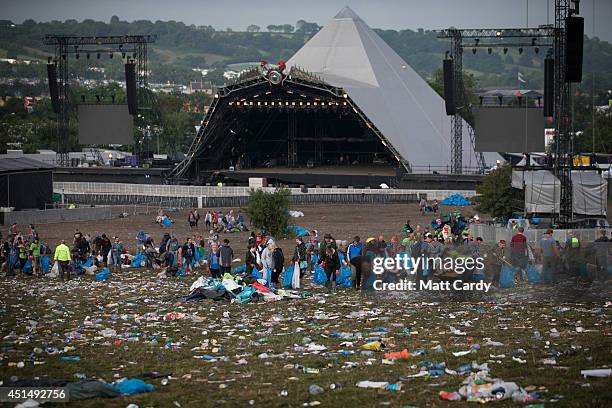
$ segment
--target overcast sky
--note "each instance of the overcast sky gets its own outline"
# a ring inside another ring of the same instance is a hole
[[[140,19],[181,21],[187,24],[210,25],[217,29],[231,28],[235,30],[244,30],[248,24],[257,24],[263,28],[270,24],[294,23],[299,19],[316,22],[323,25],[337,13],[343,6],[348,5],[373,28],[399,29],[404,28],[415,29],[419,28],[432,29],[454,27],[461,28],[525,27],[527,22],[527,3],[529,7],[529,26],[555,22],[552,7],[555,0],[0,0],[1,18],[20,22],[28,18],[41,21],[73,19],[82,20],[87,18],[108,21],[113,14],[124,20],[131,21]],[[612,43],[612,0],[581,0],[581,15],[585,17],[585,32],[590,38],[593,34]],[[547,18],[547,4],[549,9]]]

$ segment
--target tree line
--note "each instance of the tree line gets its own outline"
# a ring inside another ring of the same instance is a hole
[[[202,79],[200,73],[192,71],[195,67],[221,70],[231,63],[257,62],[263,59],[270,61],[289,58],[310,38],[321,28],[318,24],[300,20],[295,25],[289,24],[268,25],[266,31],[254,24],[249,25],[245,31],[219,31],[210,26],[187,25],[176,21],[157,21],[139,20],[131,22],[123,21],[114,15],[109,22],[96,21],[89,19],[79,22],[75,20],[39,22],[29,19],[18,25],[6,20],[0,20],[0,49],[5,50],[7,56],[25,55],[42,59],[54,50],[42,46],[42,39],[46,34],[101,35],[148,34],[157,36],[157,42],[151,46],[150,60],[151,80],[155,82],[173,82],[185,84],[192,80]],[[525,86],[534,89],[541,89],[543,85],[543,61],[548,50],[542,49],[536,54],[533,48],[526,48],[522,54],[511,48],[508,52],[494,48],[490,54],[483,48],[474,54],[468,50],[464,53],[464,69],[474,74],[480,87],[517,86],[517,72],[522,73],[527,82]],[[424,78],[431,79],[440,67],[446,51],[450,48],[449,40],[438,39],[435,32],[421,29],[389,30],[376,29],[377,34]],[[585,38],[584,51],[584,80],[581,88],[591,91],[593,87],[599,96],[612,88],[612,44],[595,38]],[[33,68],[20,66],[11,68],[26,77]],[[112,62],[104,58],[91,62],[102,66],[113,66]],[[120,76],[121,70],[109,68],[112,75]],[[7,68],[0,66],[0,76],[4,78]],[[38,67],[39,75],[44,67]]]

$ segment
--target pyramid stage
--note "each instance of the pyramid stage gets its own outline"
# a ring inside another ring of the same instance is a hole
[[[211,177],[222,176],[237,182],[262,174],[286,184],[361,186],[395,185],[407,174],[450,174],[451,142],[451,119],[446,115],[443,99],[357,15],[348,7],[343,9],[286,62],[281,61],[275,66],[262,61],[261,66],[245,72],[232,83],[218,90],[185,159],[167,175],[167,182],[178,184],[202,184],[210,182]],[[475,155],[466,130],[463,163],[476,163]],[[464,173],[481,172],[485,169],[465,168]]]

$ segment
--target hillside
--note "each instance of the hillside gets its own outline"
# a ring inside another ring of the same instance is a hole
[[[302,32],[247,32],[217,31],[209,26],[190,26],[174,21],[144,21],[124,22],[113,16],[110,22],[87,20],[80,22],[72,20],[38,23],[30,19],[16,25],[6,20],[0,20],[0,56],[16,57],[44,60],[51,50],[42,44],[42,38],[47,34],[96,35],[149,34],[158,36],[150,54],[151,81],[183,83],[203,77],[191,68],[212,68],[211,78],[221,81],[218,73],[229,64],[265,59],[274,62],[281,58],[287,59],[313,35]],[[517,71],[521,72],[527,81],[526,87],[541,88],[543,80],[542,63],[547,50],[541,50],[536,54],[533,49],[527,49],[521,54],[511,49],[506,55],[500,50],[494,50],[490,55],[482,48],[475,55],[471,52],[464,52],[464,68],[477,77],[479,87],[517,85]],[[434,32],[423,30],[377,30],[378,34],[411,66],[425,78],[432,78],[436,70],[441,68],[441,62],[449,46],[449,41],[437,39]],[[592,88],[592,73],[595,72],[595,93],[602,96],[608,89],[612,89],[612,45],[597,38],[592,39],[586,38],[584,54],[584,80],[581,87],[589,93]],[[87,66],[105,67],[107,76],[122,80],[123,69],[118,58],[110,60],[106,54],[99,60],[95,59],[75,61],[72,66],[76,74],[95,78],[96,74],[86,70]],[[0,63],[0,77],[33,77],[44,74],[44,66],[11,66],[6,63]]]

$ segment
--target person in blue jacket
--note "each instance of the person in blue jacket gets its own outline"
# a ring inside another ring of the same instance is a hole
[[[212,278],[220,278],[221,274],[220,273],[220,266],[218,254],[217,255],[218,250],[218,246],[216,243],[212,243],[210,252],[209,252],[207,260]]]

